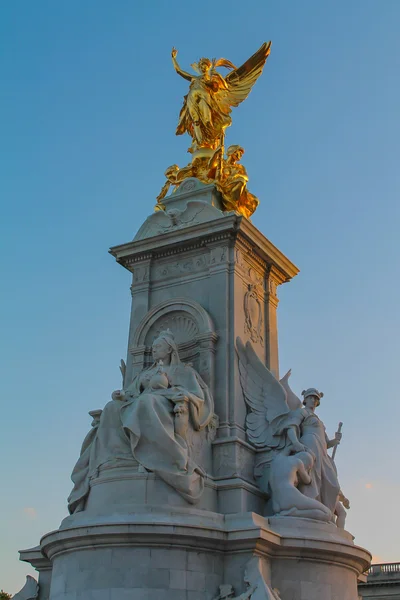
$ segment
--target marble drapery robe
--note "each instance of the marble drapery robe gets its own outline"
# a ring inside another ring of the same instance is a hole
[[[213,412],[213,399],[206,384],[192,367],[179,361],[165,368],[170,386],[165,389],[152,389],[149,385],[152,376],[158,367],[154,365],[140,373],[125,391],[126,401],[112,400],[105,406],[98,424],[87,435],[82,446],[81,454],[71,476],[74,486],[68,500],[69,512],[73,513],[84,509],[86,498],[90,491],[90,480],[98,476],[100,470],[124,463],[128,466],[138,462],[148,470],[153,472],[170,485],[190,503],[195,503],[200,497],[204,488],[204,471],[189,457],[189,449],[185,440],[174,431],[174,397],[178,391],[186,395],[188,399],[191,426],[196,430],[203,429],[211,419]]]
[[[174,403],[172,399],[178,390],[187,395],[189,403],[190,420],[194,429],[198,431],[207,425],[213,415],[213,404],[211,395],[205,383],[191,366],[179,362],[165,368],[170,386],[166,389],[151,389],[148,384],[154,365],[137,376],[125,392],[128,400],[121,409],[121,417],[124,430],[129,433],[132,452],[136,459],[147,469],[155,473],[174,488],[189,502],[196,502],[201,496],[204,486],[204,472],[191,459],[186,441],[174,431]]]

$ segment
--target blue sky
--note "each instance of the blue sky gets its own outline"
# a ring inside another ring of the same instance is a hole
[[[251,191],[262,200],[252,222],[301,269],[300,276],[280,289],[279,326],[281,371],[293,367],[292,386],[298,391],[313,384],[326,393],[319,411],[331,435],[343,420],[343,442],[336,455],[343,489],[353,503],[347,524],[357,543],[370,549],[378,561],[400,560],[398,506],[400,493],[398,425],[400,417],[397,375],[399,354],[400,144],[398,31],[400,23],[399,0],[269,1],[216,3],[206,0],[201,3],[156,1],[138,4],[132,0],[70,0],[66,2],[15,0],[0,6],[1,131],[0,194],[2,207],[1,230],[1,396],[2,400],[1,467],[0,588],[16,593],[30,569],[18,560],[17,550],[36,545],[42,534],[57,527],[66,513],[66,501],[71,485],[69,477],[91,419],[86,412],[104,405],[120,382],[118,363],[126,352],[130,299],[130,276],[106,253],[110,246],[129,241],[152,209],[168,164],[186,164],[189,139],[173,135],[186,85],[173,71],[169,53],[173,45],[179,49],[178,59],[184,69],[201,56],[223,56],[240,65],[268,38],[274,43],[265,71],[247,101],[235,110],[226,142],[243,144]]]

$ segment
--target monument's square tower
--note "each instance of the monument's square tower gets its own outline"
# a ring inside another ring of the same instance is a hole
[[[237,337],[252,342],[259,357],[278,376],[277,287],[297,274],[298,269],[244,217],[234,212],[224,213],[216,207],[221,205],[214,186],[207,186],[194,179],[188,179],[173,196],[165,200],[166,212],[158,212],[148,218],[132,242],[115,247],[110,250],[120,264],[132,272],[132,307],[125,378],[129,381],[151,362],[151,346],[158,332],[169,328],[173,333],[183,360],[192,363],[210,388],[214,399],[215,416],[204,436],[213,439],[211,444],[198,443],[194,450],[208,475],[209,493],[200,501],[199,506],[225,514],[253,510],[263,513],[264,496],[254,484],[254,448],[246,440],[245,424],[246,408],[240,383],[235,343]]]
[[[44,535],[37,548],[21,551],[21,557],[39,571],[39,591],[25,595],[36,586],[30,580],[20,599],[68,600],[357,600],[357,578],[370,565],[370,553],[354,544],[353,536],[344,529],[347,501],[339,486],[333,452],[342,439],[339,431],[329,440],[316,411],[323,394],[314,388],[304,390],[302,403],[289,387],[287,375],[279,380],[277,313],[279,285],[290,281],[299,271],[249,220],[259,201],[247,188],[248,176],[240,160],[244,150],[236,144],[224,150],[225,130],[230,124],[230,108],[244,100],[260,74],[271,48],[266,43],[238,70],[228,61],[200,60],[193,76],[181,70],[172,51],[175,71],[192,82],[179,118],[177,133],[190,133],[192,160],[187,167],[170,166],[154,212],[143,223],[133,240],[110,249],[116,260],[132,274],[132,303],[127,357],[121,366],[123,383],[103,409],[91,410],[92,423],[71,476],[74,486],[68,499],[69,513],[57,530]],[[225,79],[215,70],[221,65],[232,70]]]

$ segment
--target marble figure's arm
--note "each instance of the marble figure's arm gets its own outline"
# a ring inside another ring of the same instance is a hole
[[[287,436],[295,452],[301,452],[306,450],[305,445],[301,444],[298,438],[295,426],[289,426],[287,430]]]
[[[329,439],[327,435],[326,437],[327,449],[332,448],[339,445],[342,438],[342,433],[336,431],[335,436],[333,439]]]
[[[298,475],[299,480],[303,483],[307,485],[311,483],[311,477],[307,471],[306,470],[302,461],[300,459],[299,462],[299,467],[297,475]]]

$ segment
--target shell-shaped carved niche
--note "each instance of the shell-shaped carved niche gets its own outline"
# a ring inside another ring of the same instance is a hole
[[[199,328],[197,323],[189,314],[182,311],[173,311],[158,320],[152,325],[147,333],[145,340],[145,346],[151,346],[155,338],[163,331],[168,329],[171,330],[178,345],[192,340],[199,334]]]

